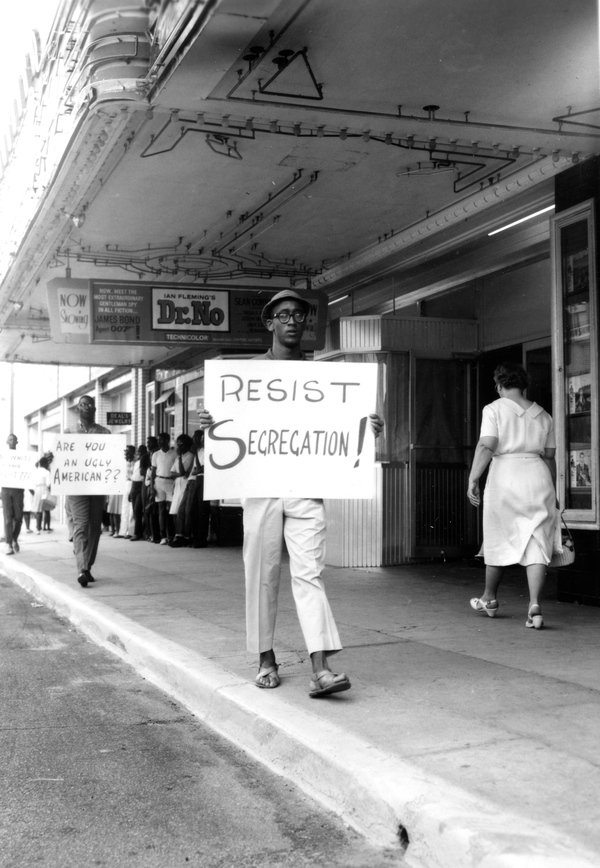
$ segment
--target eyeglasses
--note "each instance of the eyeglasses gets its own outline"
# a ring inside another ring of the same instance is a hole
[[[296,310],[294,311],[282,311],[273,315],[273,318],[277,318],[282,324],[287,324],[292,318],[297,324],[303,323],[306,319],[306,314],[304,311]]]

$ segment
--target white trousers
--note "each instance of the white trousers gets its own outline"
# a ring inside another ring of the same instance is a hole
[[[249,498],[242,501],[244,512],[244,537],[243,550],[246,584],[247,649],[254,654],[273,649],[283,543],[284,538],[289,553],[292,591],[302,632],[309,654],[318,651],[337,652],[342,648],[337,629],[320,576],[325,563],[325,545],[326,527],[324,506],[321,500],[303,499]]]

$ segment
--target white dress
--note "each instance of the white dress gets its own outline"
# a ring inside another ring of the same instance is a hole
[[[188,480],[188,476],[178,476],[174,482],[174,489],[169,513],[176,516],[184,494]],[[181,456],[184,470],[189,475],[194,463],[194,453],[188,452]],[[172,472],[179,473],[181,470],[179,463],[179,455],[173,463],[171,468]]]
[[[127,464],[126,474],[127,484],[127,492],[122,496],[121,509],[121,528],[125,536],[126,535],[132,535],[133,533],[130,526],[132,518],[132,505],[129,499],[129,496],[131,488],[131,481],[133,473],[134,463],[133,461],[128,461]]]
[[[30,511],[35,513],[42,512],[42,504],[49,494],[51,479],[50,473],[46,468],[40,467],[36,467],[32,480],[34,484],[34,493]]]
[[[545,448],[555,448],[555,442],[552,419],[543,408],[534,403],[526,410],[509,398],[501,398],[483,408],[481,436],[498,437],[498,445],[491,463],[483,497],[483,544],[480,552],[488,565],[503,566],[520,563],[525,566],[536,563],[548,564],[552,556],[557,517],[555,490],[549,469],[543,458]]]

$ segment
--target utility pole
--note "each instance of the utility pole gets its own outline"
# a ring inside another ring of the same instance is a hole
[[[10,361],[10,380],[9,413],[9,433],[14,433],[14,363]]]

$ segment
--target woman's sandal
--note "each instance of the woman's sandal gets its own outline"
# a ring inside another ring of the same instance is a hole
[[[540,629],[543,627],[543,619],[541,611],[539,605],[534,605],[529,609],[527,618],[525,626],[529,628]]]
[[[480,612],[485,612],[490,617],[495,617],[499,607],[497,600],[485,601],[479,598],[472,598],[469,603],[473,609]]]
[[[279,686],[281,682],[278,673],[278,663],[273,665],[259,670],[259,671],[255,678],[255,685],[260,688],[273,689]]]
[[[314,674],[314,679],[310,681],[310,688],[309,697],[315,698],[332,694],[350,689],[351,685],[350,681],[344,673],[336,674],[328,670],[324,670]]]

